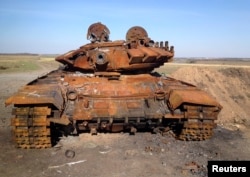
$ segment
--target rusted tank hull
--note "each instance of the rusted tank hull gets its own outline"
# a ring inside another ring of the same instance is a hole
[[[176,137],[183,140],[203,140],[211,137],[214,124],[221,107],[213,98],[193,85],[179,81],[169,77],[161,76],[156,73],[151,74],[129,75],[124,75],[117,77],[102,77],[91,74],[83,74],[71,72],[63,72],[59,70],[53,72],[34,81],[24,87],[15,95],[9,98],[5,104],[14,104],[17,108],[13,109],[18,111],[13,111],[14,117],[12,123],[14,127],[14,133],[17,139],[17,145],[20,147],[48,147],[47,138],[51,136],[49,132],[44,141],[37,141],[36,145],[29,142],[29,137],[30,128],[37,128],[36,121],[47,133],[51,125],[66,125],[71,127],[71,133],[89,132],[95,134],[98,132],[111,132],[128,131],[131,133],[142,130],[146,130],[156,132],[165,131],[168,126],[176,133]],[[46,114],[35,110],[43,110],[45,106],[49,109]],[[20,133],[20,126],[23,132]]]

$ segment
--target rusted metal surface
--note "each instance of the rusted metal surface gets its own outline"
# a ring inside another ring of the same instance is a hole
[[[19,90],[16,94],[7,99],[5,103],[6,105],[7,106],[11,104],[23,105],[24,104],[31,104],[35,105],[40,104],[52,104],[60,110],[63,108],[64,102],[63,97],[62,99],[62,94],[58,85],[52,85],[52,83],[48,89],[48,86],[46,85],[39,85],[41,86],[33,85],[29,85],[25,86]]]
[[[135,43],[139,42],[140,44],[147,43],[150,41],[150,38],[149,38],[147,33],[145,29],[139,26],[135,26],[131,28],[127,31],[126,38],[126,40],[130,43]],[[139,44],[135,44],[135,46],[133,47],[135,47]]]
[[[170,62],[175,54],[172,46],[170,51],[167,43],[169,42],[165,41],[165,47],[162,41],[160,46],[157,46],[155,42],[149,38],[146,31],[141,27],[138,26],[130,28],[126,36],[127,40],[125,41],[120,40],[111,42],[111,41],[105,39],[108,37],[109,31],[106,26],[99,23],[95,23],[89,27],[87,36],[92,40],[92,43],[82,46],[79,49],[68,52],[65,54],[57,57],[56,60],[73,68],[77,70],[88,72],[102,71],[115,72],[128,72],[142,70],[149,71],[164,64],[166,62]]]
[[[16,116],[12,118],[11,124],[13,128],[13,138],[16,143],[17,148],[28,148],[26,149],[35,148],[39,149],[42,148],[46,148],[51,147],[51,134],[49,126],[50,124],[49,120],[47,119],[50,114],[51,116],[51,110],[47,107],[40,107],[36,106],[38,107],[22,107],[14,108],[12,113]]]
[[[96,135],[99,131],[112,132],[127,131],[134,135],[139,129],[149,130],[153,132],[157,131],[167,131],[171,128],[177,138],[183,140],[202,140],[210,138],[213,133],[214,123],[222,107],[217,101],[205,92],[200,90],[192,84],[187,83],[155,73],[150,73],[153,69],[173,60],[174,52],[174,47],[168,45],[168,41],[155,42],[149,38],[146,30],[141,27],[137,26],[130,28],[126,35],[126,40],[110,41],[109,38],[110,31],[106,26],[100,23],[95,23],[89,27],[87,37],[92,42],[77,49],[57,57],[56,60],[62,63],[65,67],[52,72],[31,82],[26,86],[21,89],[14,95],[6,100],[6,105],[14,104],[15,107],[13,111],[14,117],[12,122],[13,132],[17,146],[23,148],[45,148],[53,145],[54,132],[60,128],[67,129],[69,134],[77,134],[83,132],[89,132]]]
[[[196,90],[192,89],[193,90],[182,88],[184,89],[176,89],[172,90],[169,94],[169,103],[171,106],[171,107],[173,110],[180,106],[181,104],[186,103],[190,103],[196,105],[217,106],[215,107],[221,108],[221,107],[215,99],[214,99],[205,92],[201,90],[195,89]]]
[[[110,32],[108,28],[104,25],[99,22],[97,23],[95,23],[90,26],[87,33],[87,39],[91,41],[92,42],[104,42],[102,41],[107,42],[109,40],[109,36]]]

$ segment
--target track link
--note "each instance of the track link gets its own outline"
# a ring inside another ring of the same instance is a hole
[[[201,122],[198,120],[195,121],[197,122],[192,122],[186,121],[184,122],[183,127],[180,133],[177,138],[181,140],[188,141],[200,141],[204,140],[209,139],[213,136],[213,130],[215,126],[215,124],[213,120],[211,120],[208,122]]]
[[[13,115],[15,115],[11,122],[12,128],[13,140],[15,141],[16,147],[26,149],[32,149],[30,148],[37,149],[48,148],[52,146],[51,141],[50,123],[47,117],[52,114],[51,113],[51,109],[45,106],[41,107],[39,106],[35,106],[37,107],[17,107],[13,109]]]

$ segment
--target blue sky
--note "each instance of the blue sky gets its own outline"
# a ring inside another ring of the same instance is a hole
[[[87,29],[92,23],[101,22],[109,28],[111,33],[110,38],[112,40],[125,39],[126,32],[131,27],[136,25],[144,27],[147,31],[150,38],[156,41],[168,40],[171,45],[175,45],[176,57],[245,57],[250,58],[250,0],[212,0],[208,1],[196,0],[128,0],[124,1],[114,0],[97,0],[93,1],[73,0],[45,0],[41,1],[37,0],[0,0],[0,53],[7,53],[24,52],[46,54],[44,53],[60,54],[76,48],[88,42],[86,38]]]

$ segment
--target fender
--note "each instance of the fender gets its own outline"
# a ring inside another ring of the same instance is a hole
[[[58,85],[54,85],[50,84],[49,87],[46,85],[27,85],[23,87],[16,93],[12,96],[8,98],[5,102],[5,106],[12,105],[10,104],[18,105],[22,105],[47,104],[51,104],[55,106],[58,110],[62,110],[64,105],[64,100],[63,95],[61,91],[61,89]]]
[[[205,92],[201,90],[195,89],[189,89],[191,90],[185,89],[174,89],[170,91],[169,95],[168,104],[171,110],[175,110],[176,109],[184,103],[187,103],[195,105],[202,105],[206,106],[217,107],[219,110],[222,109],[222,106],[213,98]]]

